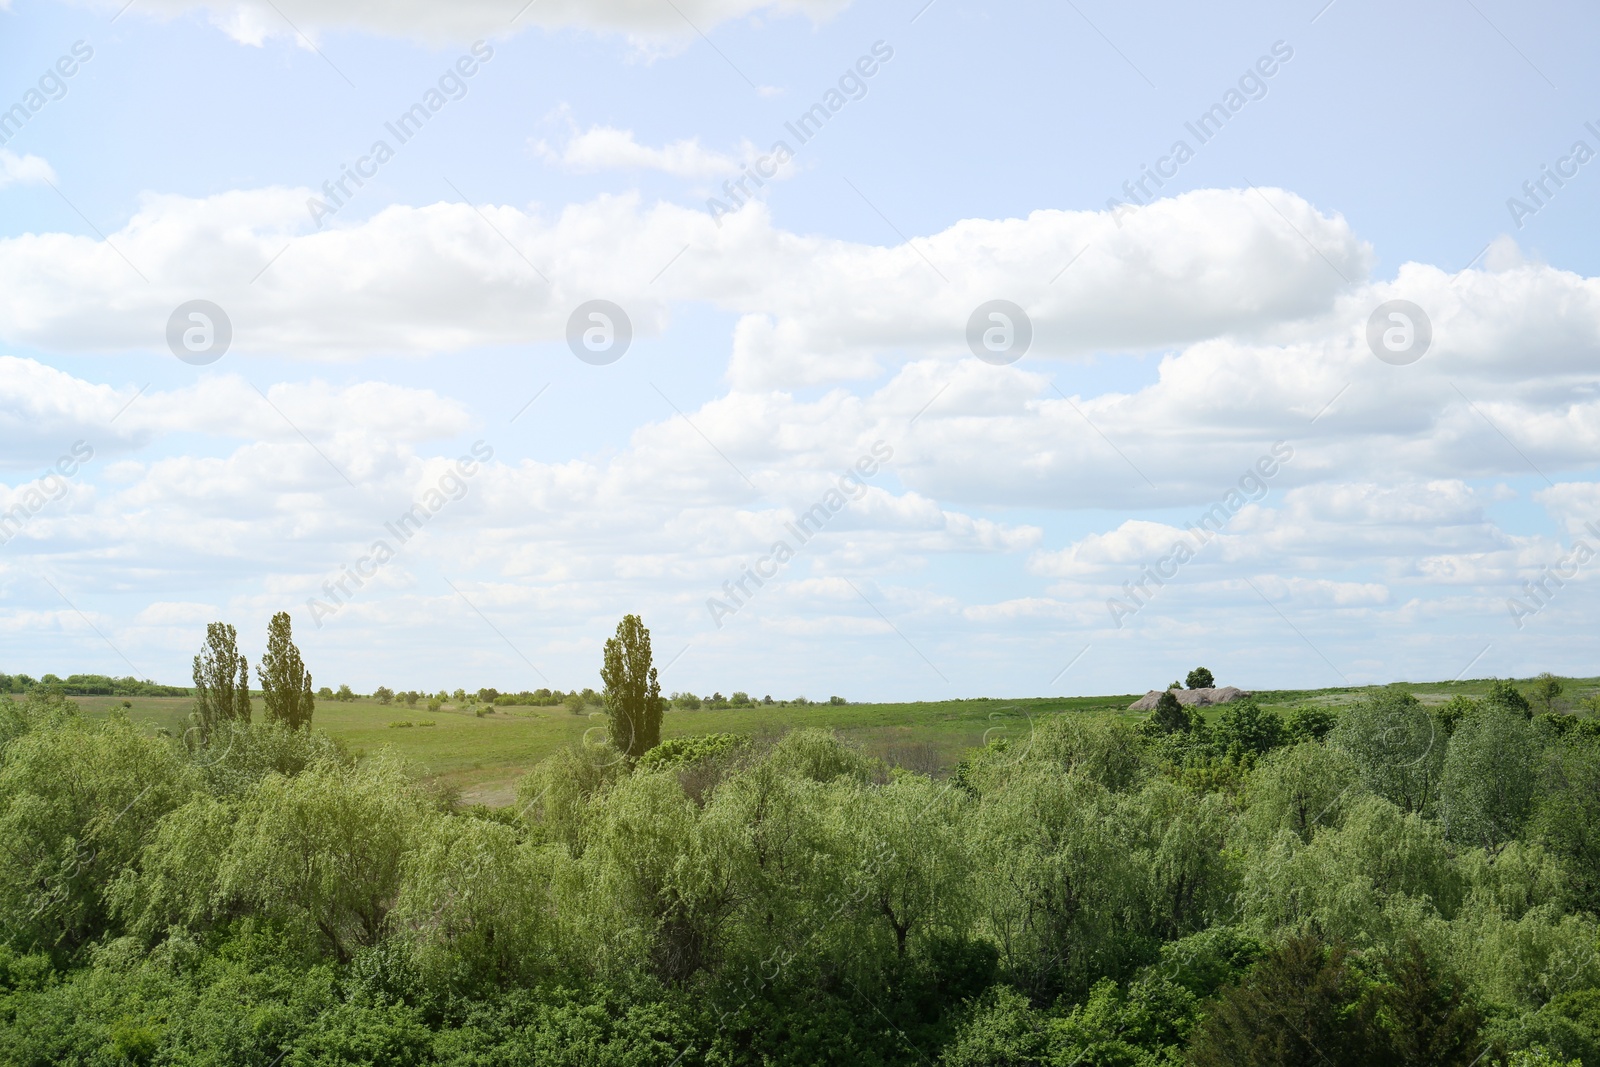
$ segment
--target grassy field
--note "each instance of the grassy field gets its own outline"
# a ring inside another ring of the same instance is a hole
[[[831,730],[888,762],[926,773],[944,773],[970,749],[997,737],[1025,738],[1031,724],[1059,714],[1111,715],[1132,723],[1144,715],[1125,711],[1138,694],[1066,698],[980,699],[912,703],[782,706],[667,711],[663,724],[663,737],[688,736],[722,731],[763,736],[809,725]],[[513,800],[516,780],[542,759],[592,730],[600,737],[605,720],[596,708],[577,715],[562,707],[509,707],[482,717],[448,704],[438,712],[361,700],[349,703],[319,701],[314,726],[342,740],[354,753],[373,753],[385,745],[424,768],[427,774],[461,789],[464,801],[503,805]],[[192,702],[186,697],[135,697],[85,696],[73,698],[88,715],[104,715],[127,700],[134,720],[181,737]],[[1369,690],[1361,688],[1257,692],[1261,705],[1281,711],[1308,704],[1339,706],[1358,700]],[[1454,695],[1479,696],[1488,689],[1487,679],[1458,682],[1397,683],[1427,704],[1442,703]],[[1560,705],[1572,706],[1600,690],[1600,678],[1567,679]],[[393,727],[401,721],[434,723],[430,726]]]

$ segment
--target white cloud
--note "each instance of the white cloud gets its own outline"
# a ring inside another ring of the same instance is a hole
[[[643,0],[487,0],[460,0],[446,4],[428,0],[278,0],[274,4],[247,0],[144,0],[135,10],[171,17],[192,10],[206,11],[212,22],[242,44],[260,45],[268,37],[296,38],[296,28],[315,35],[326,31],[355,30],[433,42],[458,42],[510,33],[529,26],[557,29],[573,28],[605,33],[620,33],[645,43],[693,38],[695,26],[706,32],[718,24],[765,12],[802,15],[822,21],[848,6],[849,0],[684,0],[672,5]]]
[[[337,390],[316,381],[273,386],[270,404],[237,378],[221,377],[176,390],[146,392],[116,420],[129,440],[148,445],[185,433],[246,442],[213,456],[188,454],[101,463],[94,483],[35,516],[18,551],[75,569],[91,556],[141,588],[166,589],[182,575],[248,565],[290,602],[302,605],[338,567],[381,538],[393,538],[383,524],[404,512],[446,473],[456,454],[430,448],[426,442],[472,428],[458,404],[427,391],[362,381]],[[566,612],[605,589],[646,577],[659,581],[692,617],[725,579],[732,577],[838,480],[872,442],[836,440],[829,451],[746,460],[759,493],[733,475],[686,421],[675,416],[639,427],[629,448],[610,457],[559,462],[495,459],[469,478],[465,490],[386,571],[383,583],[402,590],[443,569],[469,565],[502,577],[511,604],[545,597]],[[1013,551],[1037,543],[1039,532],[961,513],[914,494],[889,492],[884,476],[830,520],[825,533],[804,547],[805,563],[792,577],[928,553]],[[59,413],[55,433],[91,435],[121,396],[26,359],[0,360],[0,411],[16,407],[23,394],[38,408]],[[751,416],[726,397],[694,413],[695,425],[720,435],[731,419]],[[341,622],[391,610],[380,594],[358,598]],[[169,622],[169,613],[136,620],[152,626]],[[350,475],[356,486],[345,484],[328,459]]]
[[[1586,532],[1588,524],[1593,523],[1600,527],[1600,482],[1565,482],[1534,493],[1534,498],[1561,522],[1563,530],[1569,534],[1580,534]]]
[[[1554,538],[1509,532],[1491,516],[1513,491],[1493,482],[1543,471],[1565,480],[1535,497],[1570,535],[1600,502],[1585,473],[1600,445],[1600,282],[1497,253],[1497,269],[1455,274],[1407,263],[1393,279],[1367,280],[1368,250],[1341,219],[1269,190],[1293,228],[1250,195],[1216,190],[1161,202],[1122,220],[1091,212],[1037,212],[1023,219],[968,220],[890,248],[784,233],[758,205],[715,224],[699,210],[607,196],[549,215],[523,208],[449,204],[387,208],[370,219],[306,233],[303,190],[272,189],[203,199],[153,196],[113,240],[153,279],[147,287],[99,242],[52,233],[0,240],[0,336],[51,350],[161,348],[165,318],[179,301],[205,295],[230,309],[237,350],[321,359],[559,339],[572,305],[601,291],[627,307],[642,335],[661,330],[677,303],[699,300],[736,313],[727,392],[687,412],[638,424],[624,447],[558,461],[502,456],[316,638],[356,658],[380,630],[428,650],[419,622],[478,634],[484,623],[444,582],[447,576],[490,617],[522,620],[542,656],[580,654],[584,627],[626,602],[720,663],[758,655],[761,641],[790,640],[797,663],[845,635],[910,643],[937,663],[990,654],[989,639],[1035,641],[1054,672],[1082,648],[1072,630],[1119,642],[1104,607],[1279,440],[1294,449],[1268,486],[1131,626],[1152,646],[1285,641],[1274,606],[1304,629],[1306,641],[1358,678],[1431,628],[1503,623],[1505,597],[1565,550]],[[225,575],[247,573],[251,589],[218,608],[231,616],[303,605],[434,480],[477,417],[446,393],[375,383],[284,382],[261,395],[222,364],[185,388],[134,395],[28,360],[0,359],[0,456],[24,479],[90,430],[102,461],[0,557],[0,587],[25,582],[24,559],[170,603],[205,603]],[[705,605],[864,452],[881,439],[895,452],[888,468],[723,631],[710,626]],[[1023,304],[1036,324],[1035,352],[1014,366],[990,367],[967,354],[962,330],[972,307],[999,294]],[[1366,317],[1396,297],[1420,303],[1433,321],[1433,348],[1410,367],[1381,364],[1365,346]],[[1150,378],[1117,389],[1081,387],[1052,360],[1164,350]],[[997,589],[951,588],[940,576],[941,558],[1008,560],[1011,576]],[[1084,511],[1078,535],[1050,543],[1034,519],[988,508]],[[1548,628],[1583,619],[1585,598],[1568,595],[1537,621]],[[124,635],[156,646],[184,624],[148,617]],[[205,435],[203,447],[127,456],[177,433]],[[503,662],[489,631],[458,667]],[[1459,671],[1483,642],[1442,655]],[[285,254],[253,287],[248,280],[287,242]],[[905,631],[890,631],[862,595]]]
[[[27,466],[52,461],[75,440],[86,440],[104,460],[121,451],[142,447],[172,432],[187,432],[239,439],[303,442],[302,432],[336,455],[348,453],[356,463],[368,463],[377,455],[394,456],[398,445],[459,435],[473,424],[462,403],[431,390],[404,388],[381,382],[362,382],[338,388],[321,381],[274,384],[263,393],[232,374],[203,378],[191,386],[168,392],[147,392],[92,383],[32,360],[0,355],[0,466]]]
[[[1098,350],[1133,351],[1231,333],[1259,333],[1284,322],[1327,313],[1348,286],[1300,237],[1305,233],[1350,276],[1360,275],[1370,254],[1341,219],[1321,215],[1300,199],[1274,192],[1299,234],[1251,194],[1211,190],[1156,203],[1117,225],[1106,212],[1039,211],[1024,219],[967,220],[909,244],[887,247],[796,235],[774,228],[764,207],[754,203],[717,224],[704,211],[667,204],[643,207],[636,196],[608,196],[568,207],[553,218],[508,206],[389,206],[368,220],[309,233],[308,190],[265,189],[197,199],[150,195],[112,242],[62,234],[27,234],[0,241],[0,339],[56,350],[162,348],[166,318],[179,303],[204,295],[229,312],[236,349],[324,359],[381,352],[430,352],[562,338],[570,310],[599,291],[622,305],[645,336],[663,327],[672,301],[703,300],[745,315],[734,335],[730,377],[739,388],[770,388],[873,376],[882,358],[909,350],[962,359],[967,318],[979,304],[1005,293],[1033,316],[1037,354],[1073,357]]]
[[[632,131],[602,126],[592,126],[586,131],[574,134],[559,152],[540,141],[537,148],[543,158],[575,172],[586,173],[612,169],[655,170],[679,177],[704,179],[738,174],[742,164],[734,157],[701,147],[698,138],[673,141],[659,148],[638,144]]]
[[[134,624],[154,626],[193,625],[214,621],[218,610],[215,604],[183,602],[157,601],[152,603],[134,617]]]
[[[55,181],[55,173],[46,160],[34,155],[19,156],[5,149],[0,149],[0,190],[11,184],[32,184],[49,183]]]

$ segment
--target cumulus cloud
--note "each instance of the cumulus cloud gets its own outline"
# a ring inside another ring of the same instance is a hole
[[[1295,450],[1272,482],[1277,489],[1352,479],[1378,486],[1458,479],[1549,477],[1591,469],[1600,438],[1600,281],[1533,264],[1452,275],[1433,267],[1408,263],[1394,280],[1368,282],[1336,295],[1324,314],[1199,341],[1162,356],[1152,381],[1137,388],[1073,395],[1053,384],[1048,365],[1027,361],[998,369],[971,359],[949,368],[927,361],[908,363],[872,397],[880,411],[910,414],[936,396],[908,436],[901,469],[907,483],[940,500],[973,504],[1137,508],[1197,506],[1220,497],[1275,440]],[[1433,323],[1433,345],[1419,362],[1401,368],[1378,361],[1366,343],[1366,320],[1378,305],[1400,297],[1424,306]],[[1390,494],[1340,505],[1394,508],[1421,505]]]
[[[92,555],[154,592],[191,573],[225,569],[248,559],[291,601],[318,595],[329,573],[379,538],[395,537],[386,527],[446,476],[457,455],[430,442],[474,429],[459,404],[428,391],[362,381],[337,389],[316,381],[275,385],[264,398],[240,379],[224,377],[141,395],[115,420],[118,432],[143,445],[194,433],[234,445],[218,454],[113,459],[96,470],[96,482],[33,519],[17,551],[77,569]],[[467,565],[483,568],[507,585],[497,596],[526,607],[530,598],[589,598],[600,589],[650,576],[691,616],[754,555],[763,552],[873,444],[870,440],[836,440],[829,448],[803,455],[743,456],[757,489],[732,474],[688,422],[674,416],[639,427],[627,449],[615,455],[555,462],[498,457],[485,464],[384,580],[404,589],[412,572]],[[892,487],[886,477],[873,480],[830,520],[825,533],[806,545],[804,571],[877,564],[914,553],[1007,552],[1037,544],[1040,531],[965,514]],[[55,413],[52,433],[101,439],[121,394],[26,359],[0,359],[0,411],[31,409]],[[693,414],[696,425],[721,433],[732,402],[724,398]],[[178,619],[177,609],[140,617],[141,624],[164,625]],[[353,617],[386,610],[367,597]],[[17,492],[0,483],[0,502]],[[330,460],[356,483],[344,483]]]
[[[1040,211],[1024,219],[968,220],[908,244],[886,247],[792,234],[776,228],[762,204],[751,204],[719,224],[703,211],[669,204],[643,205],[636,196],[607,196],[569,206],[554,217],[510,206],[451,204],[387,207],[365,221],[313,231],[305,205],[311,191],[275,188],[196,199],[151,195],[111,242],[64,234],[27,234],[0,241],[0,338],[57,351],[159,347],[171,308],[201,294],[225,307],[234,323],[234,348],[326,359],[377,352],[432,352],[560,338],[572,308],[598,291],[621,304],[644,335],[661,329],[673,301],[700,300],[740,313],[729,376],[742,389],[776,388],[874,376],[887,355],[912,349],[952,360],[965,354],[965,321],[977,305],[1004,293],[1033,317],[1036,353],[1049,357],[1136,350],[1234,333],[1252,333],[1327,312],[1350,285],[1322,259],[1328,255],[1348,277],[1361,276],[1371,253],[1342,222],[1287,194],[1273,193],[1299,233],[1248,193],[1209,190],[1157,203],[1118,223],[1106,212]]]
[[[1369,278],[1370,251],[1343,221],[1283,192],[1265,191],[1293,227],[1251,195],[1219,189],[1159,202],[1120,221],[1098,212],[1042,211],[1020,219],[970,220],[888,247],[785,233],[758,204],[716,222],[695,209],[612,195],[547,214],[524,207],[443,204],[400,206],[312,233],[301,190],[266,189],[204,199],[153,196],[112,240],[152,278],[147,286],[99,242],[52,233],[0,240],[0,337],[53,351],[161,348],[165,319],[177,302],[204,295],[230,310],[237,350],[327,359],[559,339],[573,305],[600,292],[624,305],[644,335],[663,329],[677,304],[697,300],[733,313],[727,391],[685,412],[642,421],[621,448],[554,461],[500,454],[321,639],[351,646],[420,618],[482,628],[454,588],[493,618],[588,620],[646,589],[647,609],[707,655],[748,656],[755,638],[792,640],[800,658],[844,632],[913,643],[930,658],[984,656],[988,638],[1036,641],[1057,670],[1083,646],[1055,647],[1067,631],[1178,648],[1225,631],[1242,641],[1282,639],[1281,611],[1304,628],[1304,642],[1355,678],[1385,662],[1350,636],[1379,634],[1403,649],[1419,626],[1503,618],[1505,598],[1566,549],[1555,537],[1510,531],[1493,517],[1517,478],[1556,481],[1535,496],[1570,540],[1600,505],[1588,473],[1600,442],[1600,282],[1499,252],[1492,268],[1454,273],[1408,263],[1392,278]],[[27,557],[85,576],[115,572],[165,603],[205,602],[208,577],[247,567],[258,579],[249,610],[301,605],[439,476],[456,440],[475,434],[476,416],[446,393],[363,381],[333,386],[311,377],[258,392],[239,376],[208,372],[191,386],[141,395],[26,360],[0,359],[0,453],[21,486],[59,445],[91,432],[104,465],[34,520],[0,563],[2,581]],[[755,559],[865,451],[881,440],[894,460],[727,630],[710,627],[704,603]],[[1294,452],[1128,630],[1112,627],[1105,608],[1278,441]],[[998,295],[1023,305],[1036,325],[1030,358],[999,368],[971,358],[962,335],[971,308]],[[1367,317],[1393,298],[1419,303],[1433,322],[1432,348],[1409,367],[1381,363],[1366,346]],[[1010,558],[1015,579],[999,589],[950,588],[936,578],[944,556]],[[1159,354],[1115,389],[1077,386],[1062,361]],[[149,457],[133,452],[178,433],[203,435],[208,445]],[[1067,543],[1049,539],[1034,515],[1080,511]],[[1540,626],[1582,615],[1573,596],[1539,617]],[[555,653],[579,638],[546,626],[541,647]],[[179,624],[154,615],[139,622],[151,641]]]
[[[277,383],[262,391],[235,375],[208,377],[180,390],[148,392],[93,383],[30,359],[0,356],[0,465],[28,465],[52,459],[75,439],[87,440],[104,458],[117,451],[142,447],[172,433],[192,433],[234,439],[303,441],[302,433],[337,451],[348,448],[365,462],[378,452],[392,454],[397,445],[460,435],[473,424],[461,402],[434,392],[368,381],[337,388],[325,382]]]

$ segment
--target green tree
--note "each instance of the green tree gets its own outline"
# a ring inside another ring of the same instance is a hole
[[[1453,735],[1456,727],[1462,719],[1480,708],[1481,703],[1458,693],[1444,704],[1429,710],[1446,735]]]
[[[553,963],[550,952],[559,944],[551,927],[555,909],[551,853],[519,847],[519,833],[511,826],[481,818],[437,818],[420,820],[417,843],[408,856],[391,922],[424,971],[450,977],[468,975],[491,987],[502,988],[535,978]]]
[[[399,894],[403,868],[428,817],[425,801],[402,765],[380,756],[354,767],[323,761],[292,777],[268,775],[247,795],[240,807],[212,897],[218,903],[232,902],[279,921],[346,961],[359,947],[374,945],[388,930],[387,917]]]
[[[1293,936],[1258,964],[1244,983],[1223,990],[1193,1033],[1188,1062],[1196,1067],[1288,1067],[1302,1065],[1366,1067],[1382,1062],[1382,1051],[1376,1047],[1376,999],[1364,996],[1360,981],[1343,947],[1328,948],[1315,936]]]
[[[267,652],[258,666],[258,676],[262,684],[266,721],[284,724],[292,729],[310,729],[315,700],[312,688],[312,678],[292,640],[291,619],[286,611],[273,616],[268,628]]]
[[[1492,679],[1484,703],[1520,713],[1526,718],[1531,718],[1532,710],[1527,698],[1520,692],[1510,680]]]
[[[1010,982],[1043,1004],[1066,991],[1086,992],[1106,960],[1114,958],[1127,916],[1148,910],[1138,900],[1144,889],[1136,874],[1138,868],[1118,819],[1118,797],[1076,769],[1065,774],[1054,760],[1035,759],[1031,754],[985,788],[973,818],[973,867],[983,875],[975,885],[987,926],[1000,950],[1000,963]]]
[[[1393,689],[1380,692],[1346,710],[1331,735],[1332,742],[1346,751],[1353,757],[1364,785],[1407,812],[1432,813],[1435,804],[1445,758],[1446,738],[1429,714],[1411,694]]]
[[[1508,1061],[1509,1067],[1582,1067],[1582,1061],[1575,1059],[1569,1060],[1541,1045],[1529,1049],[1519,1050],[1513,1053]]]
[[[1488,702],[1480,711],[1463,718],[1451,740],[1443,769],[1440,811],[1450,838],[1485,848],[1492,856],[1517,837],[1530,813],[1535,795],[1538,750],[1533,725],[1521,712],[1503,702]]]
[[[967,873],[970,861],[960,832],[964,795],[922,775],[907,774],[882,787],[855,791],[846,804],[844,829],[850,897],[864,936],[885,950],[892,944],[897,959],[904,959],[913,942],[939,930],[960,930],[966,903]]]
[[[1552,770],[1550,787],[1540,802],[1535,822],[1540,840],[1561,859],[1578,903],[1592,911],[1600,911],[1600,748],[1587,741],[1565,744]]]
[[[394,692],[386,686],[380,686],[374,691],[373,696],[380,705],[389,705],[394,700]]]
[[[1193,728],[1193,721],[1188,710],[1183,707],[1172,690],[1163,690],[1148,721],[1151,729],[1159,734],[1171,734],[1177,732],[1190,732]]]
[[[1338,714],[1328,707],[1312,705],[1302,705],[1291,710],[1286,717],[1285,723],[1286,739],[1296,743],[1309,740],[1321,740],[1329,734],[1338,721]]]
[[[1198,667],[1188,672],[1185,682],[1185,687],[1189,689],[1212,688],[1215,684],[1214,676],[1210,670],[1204,667]]]
[[[1409,938],[1404,950],[1388,962],[1389,979],[1380,990],[1380,1018],[1390,1046],[1392,1060],[1400,1064],[1439,1067],[1468,1067],[1477,1062],[1481,1048],[1477,1034],[1483,1018],[1468,999],[1462,981],[1437,969],[1415,937]]]
[[[193,720],[203,742],[209,742],[214,733],[223,723],[235,721],[249,723],[251,715],[247,661],[237,650],[237,633],[232,625],[216,622],[208,624],[205,645],[193,661],[193,678],[195,697]]]
[[[1549,672],[1543,672],[1534,679],[1533,688],[1533,699],[1540,704],[1545,713],[1553,713],[1555,700],[1561,695],[1564,689],[1562,682],[1555,676]]]
[[[626,615],[617,626],[616,635],[605,642],[601,675],[604,685],[603,699],[610,719],[612,741],[631,763],[660,742],[662,703],[657,672],[652,664],[650,634],[637,615]]]
[[[1265,845],[1286,829],[1304,842],[1309,842],[1320,827],[1339,825],[1354,799],[1362,793],[1353,759],[1343,750],[1310,740],[1272,752],[1252,772],[1245,791],[1245,828],[1257,843]]]
[[[6,745],[0,765],[0,947],[8,944],[22,950],[71,953],[109,930],[106,890],[117,878],[140,862],[142,849],[161,817],[187,800],[195,788],[194,769],[168,741],[147,734],[119,713],[104,721],[84,721],[70,701],[51,706],[43,699],[28,712],[35,727]],[[0,974],[0,1000],[4,1000],[5,980]]]
[[[970,1016],[946,1048],[941,1061],[945,1067],[1043,1067],[1052,1062],[1050,1032],[1046,1027],[1047,1018],[1033,1008],[1026,997],[1008,985],[998,984],[991,988],[970,1010]]]
[[[1261,709],[1255,701],[1247,699],[1226,704],[1215,725],[1214,738],[1225,752],[1237,743],[1245,753],[1263,754],[1283,743],[1285,736],[1285,725],[1280,715],[1273,711]]]

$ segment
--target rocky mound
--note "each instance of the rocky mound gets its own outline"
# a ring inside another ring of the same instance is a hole
[[[1203,706],[1228,703],[1254,694],[1231,686],[1224,687],[1172,690],[1181,706]],[[1150,711],[1154,709],[1162,691],[1152,690],[1129,706],[1129,711]]]

